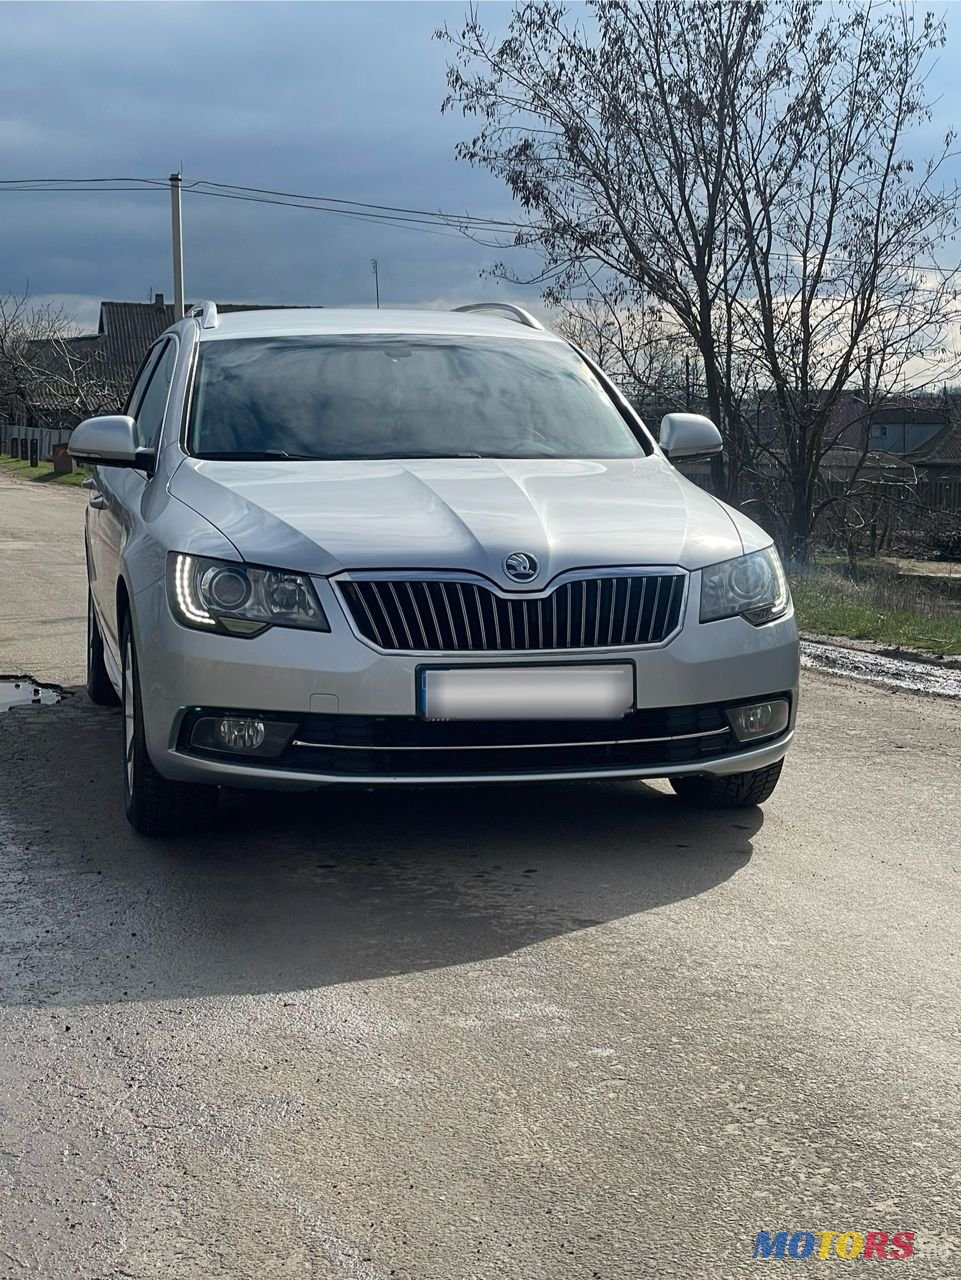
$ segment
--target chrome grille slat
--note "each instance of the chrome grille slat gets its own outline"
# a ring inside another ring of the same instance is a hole
[[[647,642],[650,643],[655,632],[658,605],[660,598],[663,580],[659,576],[655,590],[650,623],[648,631]]]
[[[479,586],[473,583],[473,588],[480,626],[481,638],[481,648],[485,650],[488,649],[486,628],[483,615],[483,611],[482,600]]]
[[[474,648],[473,641],[462,584],[457,582],[455,586],[463,622],[467,637],[467,647],[469,651]]]
[[[642,579],[640,598],[638,609],[637,619],[633,634],[633,644],[640,644],[640,632],[643,621],[644,611],[647,595],[648,579]]]
[[[492,610],[494,623],[495,639],[495,649],[499,650],[502,648],[499,616],[498,597],[492,597]]]
[[[456,578],[376,575],[335,581],[357,632],[383,650],[401,652],[531,652],[602,649],[662,644],[679,626],[687,576],[682,572],[636,572],[604,573],[568,579],[546,595],[499,594],[484,583]]]
[[[452,646],[456,648],[456,637],[457,635],[450,603],[450,596],[447,583],[439,583],[450,629],[452,640]]]
[[[373,589],[372,594],[373,598],[385,621],[392,643],[391,647],[395,648],[399,648],[399,642],[391,621],[390,616],[384,604],[383,597],[380,588],[380,584],[370,584]]]
[[[405,585],[412,607],[412,619],[416,624],[421,636],[422,644],[426,648],[428,644],[427,633],[422,621],[420,608],[415,597],[412,583],[406,581]]]
[[[357,584],[348,584],[351,589],[350,599],[352,600],[356,597],[359,601],[369,622],[375,641],[382,647],[386,647],[382,638],[380,629],[374,618],[368,605],[361,585]]]
[[[612,588],[611,599],[611,608],[608,622],[607,639],[608,646],[612,645],[614,641],[614,630],[616,618],[618,594],[620,583],[620,579],[614,579]]]
[[[627,631],[629,620],[631,596],[635,579],[629,577],[624,609],[624,615],[620,639],[621,645],[626,642]]]
[[[413,638],[407,623],[403,608],[401,605],[399,595],[393,582],[388,582],[387,584],[400,618],[409,646],[413,648]]]
[[[669,624],[674,614],[674,610],[678,602],[675,599],[677,587],[677,583],[675,582],[671,584],[667,614],[667,619]]]
[[[426,597],[435,632],[437,639],[437,645],[438,649],[442,649],[444,645],[444,641],[431,593],[429,583],[424,583],[420,584]]]

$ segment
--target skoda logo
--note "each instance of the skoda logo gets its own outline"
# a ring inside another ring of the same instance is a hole
[[[524,553],[517,552],[510,555],[505,559],[504,565],[507,575],[515,581],[526,582],[536,577],[539,571],[538,561],[532,556]]]

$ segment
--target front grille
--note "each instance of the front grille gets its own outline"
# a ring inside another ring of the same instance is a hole
[[[676,629],[680,618],[685,575],[679,573],[601,576],[567,581],[542,598],[500,595],[483,584],[470,581],[407,579],[341,581],[338,585],[359,633],[384,650],[426,652],[573,650],[589,648],[659,644]]]

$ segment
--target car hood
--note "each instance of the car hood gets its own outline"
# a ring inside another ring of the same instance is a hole
[[[506,587],[518,587],[504,572],[504,558],[516,551],[536,557],[541,568],[531,589],[572,568],[623,565],[678,565],[691,569],[741,554],[743,541],[726,506],[685,479],[658,454],[636,459],[604,461],[555,460],[437,459],[394,461],[242,462],[185,460],[170,479],[170,492],[220,529],[246,561],[327,575],[344,570],[404,568],[478,571]]]

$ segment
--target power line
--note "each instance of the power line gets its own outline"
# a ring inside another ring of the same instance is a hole
[[[237,184],[226,184],[203,180],[197,180],[189,185],[193,187],[200,186],[264,195],[286,197],[293,199],[321,203],[346,205],[400,214],[418,215],[428,218],[441,218],[457,223],[466,223],[511,229],[515,229],[527,225],[508,220],[484,218],[468,214],[459,214],[402,207],[324,196],[311,196],[299,193],[245,186]]]
[[[183,190],[192,194],[309,209],[395,225],[404,224],[426,228],[441,226],[459,233],[474,229],[494,233],[531,229],[527,224],[472,215],[410,208],[327,196],[315,196],[299,193],[196,179],[183,185]],[[168,187],[168,180],[145,178],[27,178],[0,180],[0,189],[8,191],[72,191],[149,190]],[[127,187],[100,185],[128,183],[140,185]]]
[[[448,237],[466,236],[483,247],[498,249],[514,247],[512,240],[483,240],[478,238],[481,233],[506,235],[511,232],[535,233],[542,229],[536,224],[440,211],[434,211],[326,196],[316,196],[273,189],[222,183],[198,178],[183,184],[182,189],[187,194],[301,209]],[[0,179],[0,192],[116,192],[131,193],[169,188],[169,179],[129,177],[87,177],[83,178],[42,178]],[[926,262],[887,264],[895,270],[957,270]],[[800,252],[769,251],[765,256],[787,262],[800,260]],[[836,251],[826,254],[827,263],[845,262]]]
[[[249,196],[222,191],[206,191],[187,186],[183,192],[188,195],[297,208],[317,213],[323,213],[377,224],[418,231],[447,238],[460,238],[470,232],[468,227],[456,227],[453,223],[433,222],[411,218],[396,217],[384,214],[368,213],[357,210],[324,208],[316,205],[302,204],[293,201],[257,196]],[[474,241],[495,248],[507,247],[504,243],[478,241]],[[450,230],[438,230],[444,226]]]
[[[38,178],[0,179],[0,187],[15,190],[54,189],[70,190],[75,189],[82,184],[97,189],[96,184],[121,183],[138,184],[145,189],[168,186],[168,180],[136,177],[121,177],[59,178]]]
[[[46,185],[6,187],[5,191],[0,193],[27,192],[69,192],[79,194],[100,194],[106,192],[134,192],[146,194],[153,194],[157,188],[150,186],[118,186],[104,185],[95,187],[77,186],[58,186],[44,184]]]

